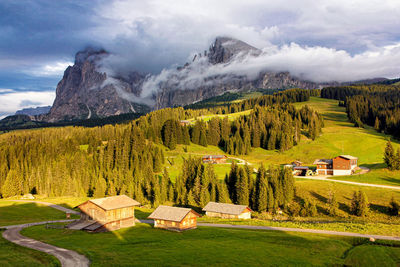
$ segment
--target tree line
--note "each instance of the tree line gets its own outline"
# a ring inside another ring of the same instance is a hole
[[[211,145],[218,146],[227,153],[235,155],[248,154],[252,148],[261,147],[265,149],[272,150],[277,149],[281,151],[286,151],[299,143],[302,130],[306,132],[310,138],[314,140],[321,132],[323,125],[323,120],[321,115],[307,106],[297,109],[290,105],[277,105],[264,107],[256,106],[250,114],[246,116],[242,116],[231,122],[226,118],[213,117],[207,122],[198,119],[193,126],[182,125],[178,120],[174,119],[166,120],[161,130],[162,143],[171,150],[175,149],[177,144],[183,144],[188,145],[190,142],[204,146]]]
[[[321,91],[321,97],[340,100],[346,108],[346,111],[349,118],[356,126],[361,127],[365,124],[374,127],[377,131],[392,135],[399,139],[400,135],[400,86],[390,85],[378,84],[376,85],[360,85],[354,86],[332,87],[323,88]]]

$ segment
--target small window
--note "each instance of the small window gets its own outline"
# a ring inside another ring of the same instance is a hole
[[[175,226],[175,222],[172,222],[172,226]]]

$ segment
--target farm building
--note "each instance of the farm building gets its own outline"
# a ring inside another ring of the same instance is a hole
[[[247,206],[243,205],[239,205],[224,203],[209,202],[203,209],[203,211],[205,211],[207,216],[214,217],[227,218],[232,219],[230,218],[245,219],[250,219],[252,210]]]
[[[357,168],[357,163],[358,159],[359,158],[348,155],[340,155],[332,159],[319,159],[314,162],[314,163],[317,167],[317,171],[318,175],[349,175],[353,174],[355,169]]]
[[[305,166],[296,166],[294,167],[293,168],[293,175],[302,176],[306,176],[307,172],[309,169],[309,167]]]
[[[125,195],[118,195],[120,196],[115,196],[96,199],[89,200],[77,206],[81,211],[81,218],[67,227],[71,229],[82,230],[93,232],[113,231],[121,228],[130,227],[135,225],[134,207],[140,205],[140,203]]]
[[[302,166],[303,163],[301,161],[295,160],[297,161],[294,161],[290,164],[294,167],[298,167]]]
[[[317,166],[317,168],[316,170],[318,175],[333,175],[333,163],[332,159],[316,159],[313,164]]]
[[[197,227],[197,217],[201,216],[190,208],[185,208],[166,206],[161,205],[155,210],[153,212],[148,218],[154,220],[154,228],[162,228],[170,230],[179,231],[194,229]]]
[[[209,155],[202,157],[203,164],[204,163],[208,163],[217,164],[226,163],[227,157],[228,156],[222,155]]]
[[[357,168],[357,164],[358,158],[353,156],[347,155],[341,155],[334,158],[333,159],[333,175],[349,175],[353,174],[355,169]]]

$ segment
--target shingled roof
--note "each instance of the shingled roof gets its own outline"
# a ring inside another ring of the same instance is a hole
[[[88,202],[91,202],[103,209],[106,210],[110,210],[122,208],[135,206],[139,206],[141,204],[140,203],[125,195],[117,195],[119,196],[115,196],[102,198],[88,200]]]
[[[349,155],[340,155],[339,157],[345,158],[350,160],[354,159],[352,160],[356,160],[359,158]]]
[[[333,160],[332,162],[332,159],[316,159],[313,164],[315,165],[320,164],[332,164]]]
[[[156,219],[170,221],[176,222],[180,222],[186,217],[188,213],[192,212],[194,214],[198,217],[200,217],[200,215],[191,209],[189,208],[184,208],[167,206],[159,205],[148,218],[151,219]]]
[[[239,205],[224,203],[209,202],[203,209],[203,211],[221,213],[235,215],[239,215],[246,209],[250,209],[248,210],[253,211],[247,206],[243,205]]]

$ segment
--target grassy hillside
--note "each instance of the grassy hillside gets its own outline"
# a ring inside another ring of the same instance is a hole
[[[138,224],[137,226],[127,229],[123,229],[110,233],[91,234],[79,231],[52,229],[46,229],[42,226],[28,228],[23,230],[23,234],[52,244],[77,251],[89,257],[92,266],[129,266],[133,265],[144,266],[216,266],[249,265],[253,266],[278,265],[329,265],[362,264],[368,259],[368,266],[396,266],[399,262],[400,248],[368,243],[364,240],[349,238],[335,237],[310,234],[232,229],[217,229],[206,227],[201,227],[195,230],[179,233],[156,229],[144,224]],[[364,255],[367,250],[368,258]]]
[[[19,224],[34,222],[38,222],[48,220],[58,220],[65,219],[66,217],[65,213],[49,207],[42,205],[34,203],[20,202],[11,201],[7,200],[0,200],[0,226],[4,226],[8,225]]]

